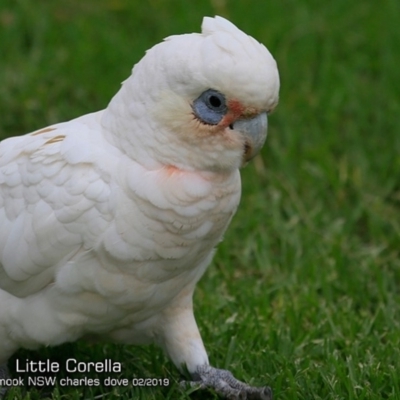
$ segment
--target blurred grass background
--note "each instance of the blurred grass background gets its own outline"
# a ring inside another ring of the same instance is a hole
[[[315,0],[247,1],[214,0],[194,3],[181,1],[75,0],[2,0],[0,7],[0,138],[17,135],[103,108],[147,49],[169,35],[199,31],[202,16],[219,14],[226,17],[267,46],[278,62],[282,84],[280,106],[270,118],[269,138],[260,158],[243,170],[243,197],[241,206],[195,296],[195,312],[213,366],[228,367],[238,377],[255,385],[271,384],[277,399],[400,399],[400,294],[399,244],[400,222],[400,78],[400,4],[397,0],[320,2]],[[54,387],[10,390],[8,399],[203,399],[202,393],[183,394],[175,383],[179,378],[177,371],[157,348],[78,343],[34,352],[20,351],[17,358],[64,360],[72,356],[83,362],[108,358],[125,363],[120,377],[169,377],[173,383],[167,388]],[[12,371],[15,358],[9,363]]]

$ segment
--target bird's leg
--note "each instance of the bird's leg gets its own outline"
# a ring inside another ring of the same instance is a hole
[[[177,296],[174,303],[170,304],[163,312],[161,325],[163,329],[159,339],[159,343],[166,351],[176,366],[181,369],[184,365],[191,375],[193,380],[188,382],[183,382],[182,385],[196,386],[202,388],[212,388],[218,393],[228,399],[246,400],[272,400],[272,390],[268,387],[264,387],[258,388],[250,386],[234,378],[232,374],[228,371],[214,368],[208,364],[208,358],[193,314],[191,296],[192,292],[184,290],[181,296]]]
[[[208,364],[208,357],[201,338],[193,313],[191,298],[191,293],[186,291],[185,295],[177,297],[175,303],[173,303],[163,311],[162,319],[159,324],[163,327],[162,332],[158,340],[160,344],[177,367],[182,371],[186,368],[191,373],[195,370],[198,365]]]
[[[227,399],[238,400],[272,400],[273,397],[271,388],[267,386],[263,387],[252,387],[236,379],[230,371],[215,368],[205,364],[197,367],[196,371],[192,373],[193,381],[183,383],[188,384],[191,386],[197,386],[203,389],[208,388],[212,388],[219,394]]]
[[[3,364],[1,365],[0,366],[0,381],[3,380],[7,379],[9,376],[8,367],[7,369],[7,364]],[[6,393],[8,389],[9,388],[5,387],[0,386],[0,399],[2,399]]]

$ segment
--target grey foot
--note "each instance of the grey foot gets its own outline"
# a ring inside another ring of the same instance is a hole
[[[5,379],[7,379],[9,376],[8,369],[6,364],[2,364],[4,365],[0,365],[0,380]],[[7,387],[1,387],[0,385],[0,399],[2,399],[5,395],[8,389]]]
[[[197,386],[201,388],[213,388],[217,393],[230,400],[272,400],[273,397],[271,388],[266,386],[264,387],[252,387],[238,380],[227,370],[217,369],[207,365],[202,365],[197,368],[196,372],[192,374],[194,381],[186,382],[191,386]]]

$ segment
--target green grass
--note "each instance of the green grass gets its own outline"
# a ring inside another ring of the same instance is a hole
[[[212,365],[230,368],[236,376],[255,385],[271,384],[278,400],[400,399],[400,217],[400,78],[400,4],[397,0],[320,2],[315,0],[249,1],[211,1],[196,5],[188,2],[152,0],[147,3],[124,0],[56,1],[3,0],[0,5],[0,137],[13,136],[105,107],[145,50],[169,34],[198,31],[202,15],[222,14],[267,45],[279,64],[282,85],[280,106],[270,120],[269,138],[260,158],[243,170],[243,196],[241,206],[195,296],[195,312]],[[7,399],[201,399],[203,395],[182,393],[177,385],[179,374],[158,348],[76,343],[37,352],[20,351],[15,357],[65,359],[72,355],[83,362],[107,357],[125,363],[120,377],[168,377],[172,383],[168,388],[87,388],[62,387],[29,390],[12,389]]]

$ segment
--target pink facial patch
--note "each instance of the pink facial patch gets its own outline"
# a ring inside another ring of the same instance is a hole
[[[238,100],[234,99],[228,101],[228,112],[218,125],[225,128],[232,124],[239,119],[243,119],[252,118],[260,112],[254,108],[250,107],[244,107]]]

